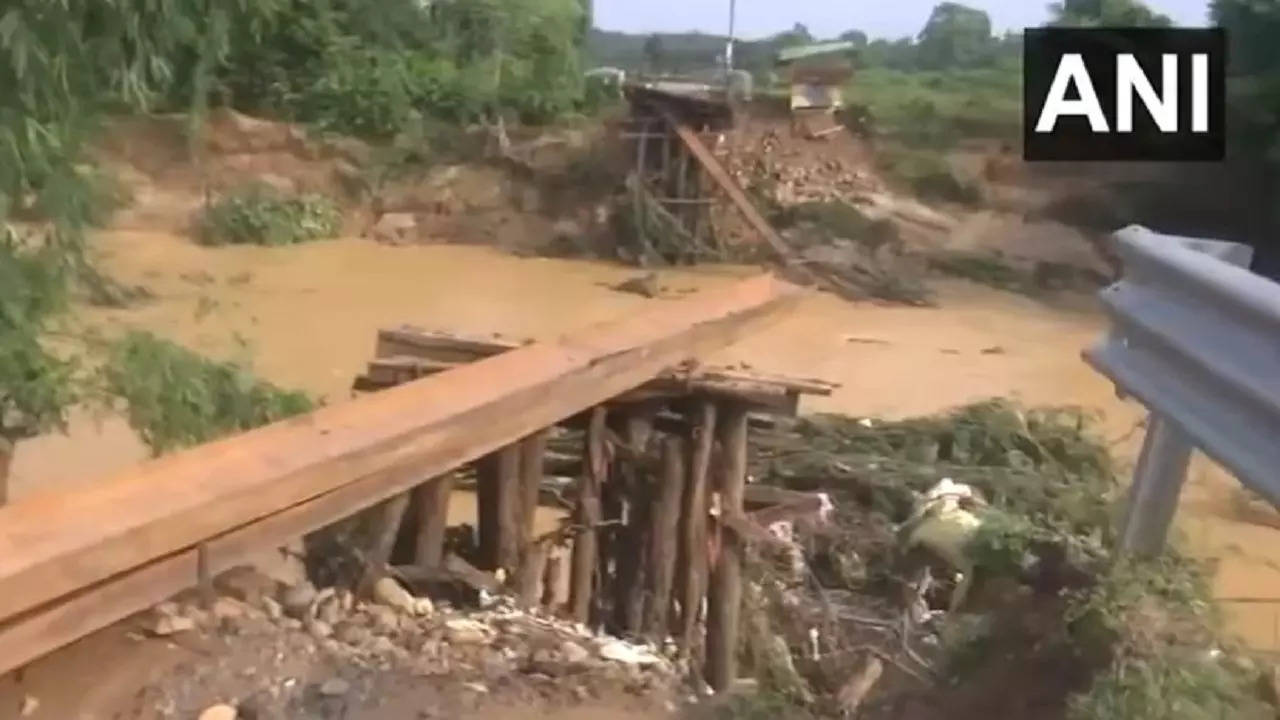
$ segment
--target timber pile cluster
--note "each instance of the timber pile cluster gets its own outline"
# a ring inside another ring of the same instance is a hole
[[[687,364],[662,371],[657,377],[594,408],[483,458],[474,467],[479,526],[473,529],[445,528],[448,494],[461,479],[455,474],[436,480],[429,489],[374,511],[374,528],[359,545],[369,548],[358,567],[390,566],[391,573],[412,587],[436,595],[452,587],[471,594],[510,592],[522,608],[539,608],[620,637],[642,639],[659,648],[671,640],[676,656],[690,661],[693,677],[717,690],[728,689],[736,678],[742,602],[741,559],[747,545],[790,546],[775,528],[798,518],[822,518],[829,509],[824,495],[769,488],[746,488],[749,425],[766,426],[776,417],[796,417],[801,394],[829,394],[835,386],[819,381],[766,375],[748,369]],[[375,391],[509,351],[523,343],[512,338],[459,336],[403,327],[379,332],[376,356],[355,387]],[[534,527],[540,497],[573,497],[561,527],[539,534]]]
[[[819,287],[852,301],[878,299],[924,305],[930,296],[918,279],[920,268],[901,262],[903,244],[882,242],[884,227],[833,228],[816,225],[780,233],[774,223],[791,223],[794,210],[816,204],[838,204],[868,227],[877,221],[896,236],[896,224],[902,218],[934,227],[946,226],[946,218],[920,205],[885,194],[876,177],[864,171],[848,168],[842,159],[782,150],[777,132],[766,133],[754,148],[728,149],[725,140],[735,124],[731,110],[712,101],[683,98],[651,90],[633,90],[631,128],[621,138],[634,141],[635,164],[628,178],[624,234],[631,244],[620,246],[620,256],[644,264],[702,261],[772,262],[792,281]]]

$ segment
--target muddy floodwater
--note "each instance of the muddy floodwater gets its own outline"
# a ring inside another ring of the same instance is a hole
[[[351,381],[372,355],[376,328],[404,323],[435,329],[547,338],[588,323],[617,318],[664,301],[615,292],[606,287],[637,273],[615,265],[578,261],[519,258],[476,246],[389,247],[354,238],[285,248],[203,248],[175,235],[112,231],[96,240],[104,265],[116,280],[145,287],[155,298],[126,309],[82,308],[79,324],[109,333],[143,327],[214,357],[250,360],[257,373],[279,384],[303,389],[335,403],[348,397]],[[1029,404],[1074,404],[1104,410],[1105,430],[1123,456],[1132,457],[1135,442],[1123,439],[1141,416],[1137,407],[1117,401],[1112,386],[1080,361],[1080,351],[1101,334],[1105,323],[1089,298],[1073,297],[1050,304],[958,281],[940,284],[938,308],[910,308],[847,303],[828,295],[810,295],[767,331],[725,351],[713,360],[745,362],[760,370],[821,378],[842,384],[833,397],[807,400],[804,410],[890,417],[936,412],[958,404],[995,395],[1015,397]],[[1234,629],[1258,649],[1280,649],[1280,523],[1272,511],[1245,504],[1234,482],[1198,459],[1179,520],[1184,537],[1194,551],[1220,560],[1217,587]],[[120,418],[75,413],[69,434],[38,438],[20,445],[13,477],[15,496],[91,482],[146,457],[145,450]],[[662,271],[660,283],[673,292],[726,285],[752,268],[719,268]],[[460,498],[458,520],[475,510]]]

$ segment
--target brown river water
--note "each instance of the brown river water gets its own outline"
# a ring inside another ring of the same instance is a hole
[[[213,356],[249,360],[259,374],[279,384],[303,389],[337,403],[349,396],[350,382],[372,355],[376,328],[403,323],[434,329],[544,337],[592,322],[622,317],[646,304],[668,302],[610,291],[606,286],[636,274],[633,270],[601,263],[512,257],[487,248],[451,245],[390,247],[354,238],[287,248],[203,248],[175,235],[110,231],[96,239],[107,271],[119,281],[148,288],[156,298],[126,309],[81,308],[77,316],[82,325],[110,333],[133,327],[147,329]],[[891,418],[930,412],[990,396],[1010,396],[1031,404],[1075,404],[1104,410],[1107,436],[1122,439],[1141,416],[1139,407],[1117,401],[1111,385],[1080,361],[1080,351],[1104,332],[1104,320],[1088,298],[1076,297],[1050,304],[958,281],[939,284],[940,307],[923,309],[848,303],[828,295],[812,294],[769,329],[710,359],[748,363],[759,370],[822,378],[842,384],[832,397],[807,401],[804,409]],[[1197,553],[1220,559],[1217,587],[1232,629],[1258,649],[1280,650],[1280,520],[1271,511],[1244,508],[1234,482],[1198,458],[1178,519],[1185,543]],[[120,418],[74,414],[69,434],[41,437],[21,444],[13,470],[14,496],[93,482],[146,457],[145,449]],[[661,283],[673,292],[723,285],[755,270],[720,267],[662,272]],[[470,497],[458,497],[458,520],[475,514]],[[1117,442],[1118,451],[1131,458],[1136,446],[1132,439]]]

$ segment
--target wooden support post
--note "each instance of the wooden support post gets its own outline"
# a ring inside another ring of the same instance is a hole
[[[200,544],[197,548],[197,588],[201,604],[207,610],[211,610],[217,598],[212,571],[210,566],[208,548],[207,544]]]
[[[671,604],[677,551],[681,501],[685,478],[683,438],[678,437],[665,437],[662,443],[663,470],[653,507],[649,549],[649,593],[644,633],[660,644],[670,631]]]
[[[628,461],[620,460],[618,477],[622,482],[619,488],[624,505],[623,523],[615,534],[613,557],[616,570],[613,607],[616,632],[625,635],[640,631],[644,615],[645,561],[648,528],[652,499],[649,476],[641,465],[652,431],[653,420],[648,408],[628,414],[625,419],[625,439],[633,458]]]
[[[522,547],[521,562],[516,579],[516,595],[518,604],[522,607],[531,608],[537,605],[541,596],[540,589],[550,549],[550,542],[529,542]]]
[[[544,571],[543,584],[542,605],[548,608],[556,609],[560,589],[565,569],[565,558],[560,548],[556,547],[550,550]]]
[[[418,526],[415,539],[414,564],[425,567],[437,567],[441,565],[444,555],[444,544],[448,521],[449,504],[455,482],[455,474],[449,473],[440,477],[417,486],[413,491],[415,503],[419,509]]]
[[[597,406],[592,409],[586,437],[586,448],[584,454],[584,471],[580,483],[577,507],[575,513],[575,521],[581,528],[575,539],[572,558],[570,597],[570,617],[581,623],[587,623],[590,619],[593,579],[597,571],[598,527],[601,516],[600,495],[607,471],[605,437],[607,413],[603,406]]]
[[[736,679],[739,620],[741,610],[743,541],[731,528],[723,527],[722,532],[722,547],[711,578],[708,601],[706,678],[711,687],[719,692],[728,689]],[[746,407],[738,404],[727,404],[721,410],[722,420],[720,438],[723,451],[720,484],[721,513],[727,515],[742,514],[746,472],[748,415]]]
[[[708,493],[708,474],[714,441],[718,407],[710,401],[702,400],[688,419],[692,432],[688,479],[685,487],[681,534],[681,577],[679,582],[682,628],[679,637],[680,646],[688,652],[693,646],[694,636],[707,585],[708,559],[707,499]]]
[[[519,539],[521,546],[529,544],[536,537],[535,522],[540,490],[544,477],[544,465],[549,431],[544,429],[529,436],[520,442],[520,476],[518,506]]]
[[[519,552],[519,569],[517,573],[517,593],[519,602],[525,607],[535,607],[539,598],[538,589],[541,582],[550,543],[534,543],[536,513],[538,506],[539,491],[544,477],[544,461],[549,433],[545,428],[525,438],[519,443],[520,467],[516,513],[517,517]]]
[[[364,582],[368,584],[380,577],[388,567],[398,534],[409,503],[409,493],[405,492],[394,496],[380,504],[371,512],[365,573]]]
[[[513,443],[483,458],[476,463],[477,483],[477,517],[479,534],[480,566],[483,570],[496,570],[501,568],[510,573],[517,569],[519,558],[519,546],[517,513],[520,452],[518,444]]]

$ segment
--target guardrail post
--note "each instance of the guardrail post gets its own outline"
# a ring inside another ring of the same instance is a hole
[[[1191,449],[1191,443],[1175,425],[1153,414],[1150,418],[1143,445],[1135,471],[1122,531],[1120,547],[1123,552],[1145,555],[1157,555],[1163,548],[1176,511],[1181,490],[1185,482]]]

